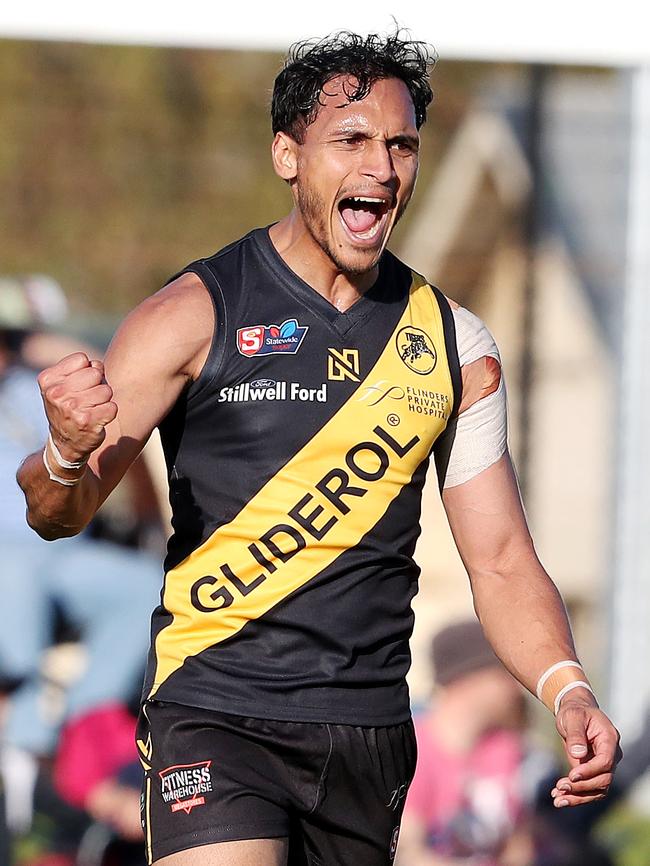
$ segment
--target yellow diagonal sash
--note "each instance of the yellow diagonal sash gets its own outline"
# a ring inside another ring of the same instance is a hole
[[[453,389],[447,360],[441,314],[431,288],[415,276],[407,306],[379,359],[352,395],[319,432],[260,489],[229,524],[223,525],[166,576],[163,604],[174,619],[155,638],[157,668],[151,695],[186,659],[236,634],[250,621],[260,617],[335,561],[343,552],[356,546],[378,521],[411,478],[447,422],[453,403]],[[436,350],[435,368],[423,374],[431,362],[431,355],[409,366],[398,347],[400,335],[410,327],[426,332]],[[352,492],[338,498],[323,493],[323,479],[330,478],[324,489],[334,491],[347,475]],[[258,540],[273,528],[268,545]],[[376,398],[391,388],[388,400]],[[259,557],[251,553],[250,544],[254,542]]]

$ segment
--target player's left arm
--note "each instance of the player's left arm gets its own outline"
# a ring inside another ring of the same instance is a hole
[[[485,356],[463,367],[463,398],[442,498],[454,538],[470,578],[475,608],[490,644],[509,671],[534,695],[543,674],[561,661],[566,665],[547,679],[542,698],[553,711],[557,696],[556,726],[563,739],[571,769],[568,776],[560,779],[551,793],[556,806],[575,805],[602,798],[608,790],[615,765],[620,756],[617,731],[599,707],[591,690],[574,686],[562,697],[559,689],[573,681],[585,680],[578,662],[566,611],[558,590],[537,557],[524,514],[516,478],[505,443],[506,409],[501,373],[496,350],[492,358]]]
[[[507,669],[534,695],[541,675],[559,661],[577,659],[567,615],[559,592],[539,561],[528,530],[510,458],[506,452],[497,462],[469,481],[443,491],[443,500],[455,541],[470,578],[475,608],[488,640]],[[568,776],[559,780],[552,792],[556,806],[575,805],[602,798],[608,790],[619,754],[618,732],[600,709],[593,694],[584,687],[571,689],[561,700],[556,718],[557,730],[563,739],[571,769]]]

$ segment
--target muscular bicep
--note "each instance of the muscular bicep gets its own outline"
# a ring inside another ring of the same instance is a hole
[[[214,327],[214,311],[207,292],[198,278],[187,274],[146,300],[125,319],[113,338],[105,357],[105,378],[113,390],[113,398],[118,408],[117,417],[106,427],[106,438],[101,447],[91,455],[89,465],[99,479],[100,501],[104,500],[140,452],[153,430],[168,413],[183,391],[199,374],[208,352]]]
[[[482,571],[502,571],[505,562],[524,553],[532,553],[532,543],[525,516],[514,471],[507,451],[492,465],[465,483],[443,490],[442,497],[450,527],[460,554],[470,575]]]

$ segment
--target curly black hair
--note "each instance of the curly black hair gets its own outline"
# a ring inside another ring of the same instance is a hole
[[[316,118],[324,86],[337,75],[350,75],[355,81],[355,85],[344,90],[349,101],[363,100],[376,81],[388,78],[398,78],[406,84],[414,104],[417,128],[426,121],[426,109],[434,97],[428,79],[436,59],[435,51],[425,43],[402,37],[402,31],[398,28],[395,33],[385,36],[373,34],[364,37],[349,31],[340,31],[319,40],[307,40],[296,43],[290,48],[282,70],[275,79],[271,109],[273,133],[285,132],[301,144],[306,127]]]

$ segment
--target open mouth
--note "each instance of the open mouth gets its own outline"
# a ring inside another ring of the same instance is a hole
[[[376,237],[384,223],[391,207],[390,202],[380,198],[361,196],[352,196],[342,199],[339,203],[338,208],[342,223],[354,240],[361,241],[371,241]]]

